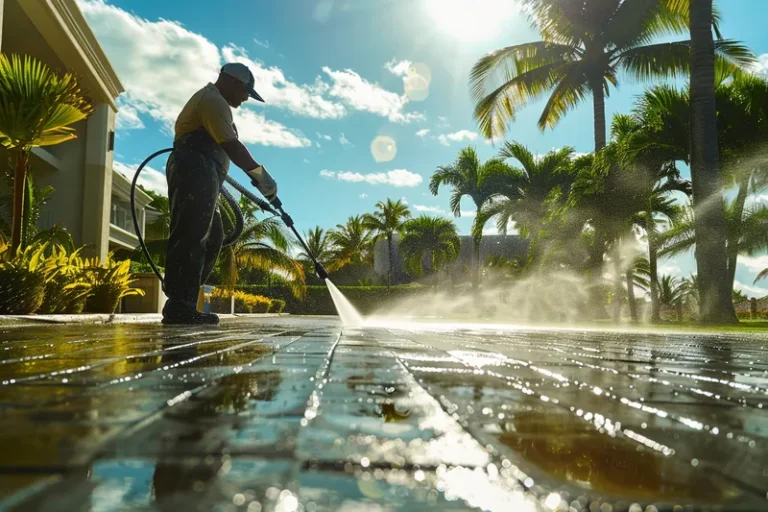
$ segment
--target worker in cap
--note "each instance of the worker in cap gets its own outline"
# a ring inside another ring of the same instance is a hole
[[[263,98],[254,90],[254,76],[245,64],[229,63],[223,66],[215,83],[210,83],[193,94],[181,111],[175,123],[174,146],[167,163],[166,171],[170,210],[170,232],[166,256],[165,292],[168,299],[163,309],[163,324],[219,324],[218,315],[197,311],[197,299],[200,286],[205,283],[215,264],[224,238],[222,219],[217,207],[218,197],[231,161],[244,171],[267,200],[273,200],[277,194],[277,185],[264,166],[256,162],[248,150],[239,139],[231,108],[237,108],[250,98],[263,102]]]

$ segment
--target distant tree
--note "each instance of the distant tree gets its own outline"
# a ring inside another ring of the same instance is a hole
[[[461,243],[457,231],[456,225],[450,220],[438,217],[422,216],[406,222],[405,231],[400,246],[406,265],[406,269],[413,275],[418,276],[424,274],[422,262],[425,257],[429,259],[429,273],[437,273],[443,267],[457,258],[460,250]]]
[[[387,239],[388,255],[388,264],[387,285],[388,291],[391,287],[392,275],[394,263],[393,248],[393,238],[395,234],[402,234],[405,222],[411,215],[409,208],[400,199],[394,202],[389,198],[385,202],[379,201],[376,205],[376,211],[372,214],[364,214],[363,221],[365,227],[370,230],[373,235],[372,240],[374,244],[378,239],[383,238]]]

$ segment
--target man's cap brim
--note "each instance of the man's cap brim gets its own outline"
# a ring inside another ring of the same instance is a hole
[[[263,98],[252,88],[249,91],[249,95],[251,98],[261,102],[265,102]]]

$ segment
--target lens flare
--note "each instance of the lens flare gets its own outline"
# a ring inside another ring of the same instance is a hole
[[[385,162],[393,160],[395,158],[397,151],[396,142],[390,136],[377,136],[371,144],[371,152],[375,161],[378,162]]]

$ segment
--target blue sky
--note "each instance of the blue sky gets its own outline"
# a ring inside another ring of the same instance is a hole
[[[278,182],[280,198],[303,231],[317,224],[328,229],[356,214],[371,211],[378,200],[404,197],[414,213],[448,214],[448,190],[434,198],[427,189],[429,177],[437,166],[451,163],[461,147],[472,144],[484,159],[494,156],[498,149],[477,136],[467,84],[470,69],[479,56],[503,46],[539,39],[513,0],[224,0],[213,3],[176,0],[79,0],[80,6],[127,90],[120,100],[115,168],[128,173],[149,153],[172,144],[171,125],[189,95],[215,78],[220,65],[231,59],[248,63],[256,77],[257,89],[267,103],[250,102],[236,112],[235,120],[242,138],[257,160],[268,168]],[[566,145],[585,153],[593,147],[592,106],[589,101],[567,116],[556,129],[542,132],[535,125],[544,102],[523,108],[505,137],[523,142],[536,154]],[[768,35],[758,21],[768,16],[766,0],[722,0],[717,3],[723,15],[725,37],[742,39],[758,55],[768,54]],[[750,295],[768,295],[768,284],[752,286],[755,274],[768,265],[768,256],[741,258],[736,281]],[[608,115],[628,111],[645,85],[626,82],[607,99]],[[691,255],[684,255],[664,263],[662,271],[687,277],[694,269]],[[164,161],[155,160],[147,183],[162,190]],[[468,233],[472,217],[455,219],[462,233]],[[233,167],[231,174],[245,183],[239,170]],[[474,208],[467,199],[461,209],[470,212]],[[408,74],[409,64],[414,65],[418,75]]]

